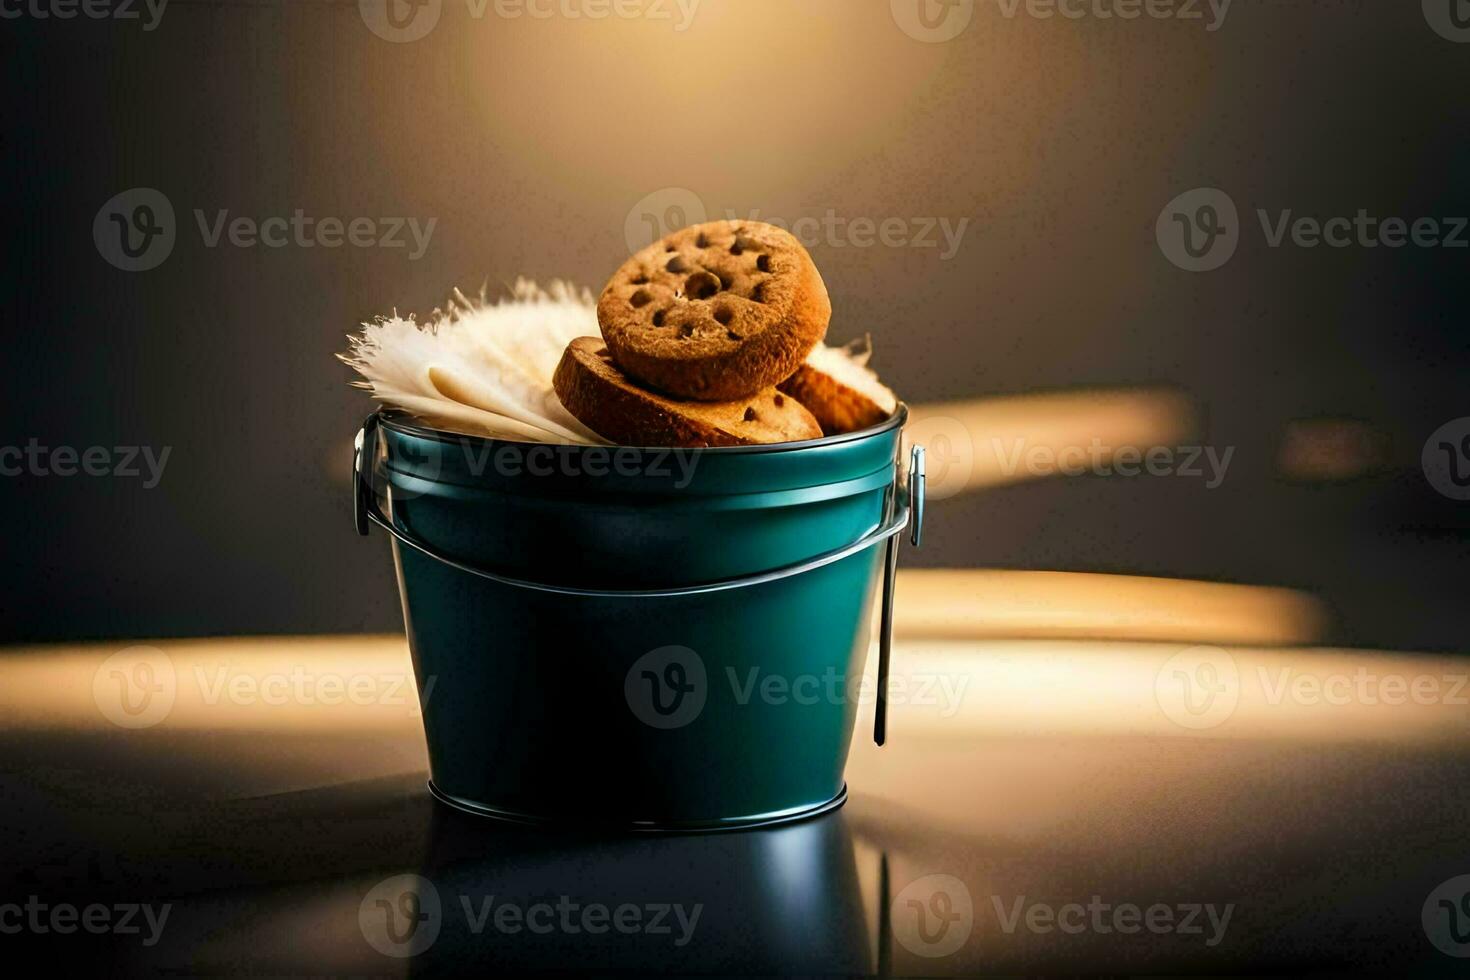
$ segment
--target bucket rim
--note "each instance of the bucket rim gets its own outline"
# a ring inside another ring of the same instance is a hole
[[[489,446],[554,446],[561,450],[622,449],[651,452],[667,452],[671,446],[648,446],[563,444],[496,438],[435,428],[419,422],[406,410],[383,405],[376,413],[382,426],[404,435],[441,442],[483,444]],[[683,447],[684,451],[725,455],[749,455],[791,452],[858,441],[882,435],[896,428],[901,429],[908,420],[909,412],[907,404],[900,400],[888,418],[878,424],[849,432],[814,439],[755,445],[711,447]]]

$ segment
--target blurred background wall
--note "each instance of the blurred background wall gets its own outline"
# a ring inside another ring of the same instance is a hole
[[[1000,481],[934,502],[925,546],[905,564],[1119,572],[1289,586],[1319,594],[1332,611],[1337,642],[1420,648],[1462,647],[1470,504],[1438,491],[1420,461],[1431,432],[1470,413],[1466,392],[1468,248],[1272,245],[1255,212],[1440,219],[1470,214],[1469,35],[1434,4],[1340,0],[1161,2],[1129,20],[1115,0],[1075,3],[1066,17],[1024,0],[621,0],[390,0],[285,2],[171,1],[160,15],[59,18],[49,0],[3,0],[3,178],[7,244],[2,446],[169,448],[162,478],[1,476],[0,640],[398,629],[401,624],[385,539],[353,536],[347,482],[351,436],[371,405],[332,356],[359,322],[394,309],[428,313],[455,287],[499,289],[519,275],[599,286],[652,221],[733,216],[821,223],[807,238],[834,300],[833,341],[873,333],[881,375],[913,404],[1121,387],[1175,392],[1186,406],[1174,444],[1234,450],[1223,478],[1095,475]],[[399,248],[208,245],[216,221],[295,215],[316,219],[413,218],[428,239]],[[93,230],[110,198],[135,188],[155,188],[174,210],[174,247],[148,271],[118,269]],[[1168,203],[1204,186],[1235,205],[1233,255],[1213,271],[1191,272],[1170,258]]]

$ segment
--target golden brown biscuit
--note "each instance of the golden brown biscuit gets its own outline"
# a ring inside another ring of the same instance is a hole
[[[823,433],[815,418],[795,399],[770,388],[739,400],[727,402],[677,401],[637,387],[615,365],[601,338],[587,337],[573,340],[564,353],[553,376],[555,391],[567,410],[597,434],[619,445],[639,446],[707,447],[775,443],[819,438]]]
[[[677,397],[713,401],[737,400],[770,387],[789,376],[824,335],[832,312],[826,288],[807,251],[793,235],[772,225],[753,221],[715,221],[677,231],[631,256],[609,281],[598,302],[597,313],[604,338],[618,366],[638,381]]]
[[[845,349],[818,345],[792,375],[778,385],[779,390],[799,400],[819,422],[826,436],[854,431],[876,425],[889,418],[897,406],[897,398],[862,361],[855,358]]]

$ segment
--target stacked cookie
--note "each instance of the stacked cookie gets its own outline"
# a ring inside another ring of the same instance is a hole
[[[821,346],[832,312],[826,288],[806,249],[788,231],[754,221],[717,221],[680,230],[632,255],[610,279],[596,306],[602,338],[578,338],[567,347],[553,377],[557,396],[574,417],[603,437],[623,445],[700,447],[743,445],[806,440],[876,424],[892,412],[896,400],[880,385],[861,385],[831,361],[831,350]]]

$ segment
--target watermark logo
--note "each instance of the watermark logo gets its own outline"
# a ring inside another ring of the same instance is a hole
[[[1157,703],[1166,716],[1182,727],[1198,730],[1213,728],[1227,721],[1233,714],[1239,702],[1241,685],[1238,665],[1229,653],[1219,647],[1199,646],[1181,651],[1168,659],[1155,676],[1155,694]]]
[[[702,658],[693,650],[684,646],[670,645],[647,652],[632,664],[625,678],[624,694],[631,711],[641,721],[653,728],[669,730],[684,727],[699,717],[705,705],[708,694],[707,672]]]
[[[1422,923],[1426,936],[1437,949],[1449,956],[1459,958],[1470,958],[1470,875],[1461,875],[1444,882],[1432,891],[1425,902],[1422,911]]]
[[[1470,415],[1445,423],[1430,436],[1422,449],[1421,462],[1426,477],[1431,486],[1442,495],[1455,500],[1470,500]]]
[[[363,21],[372,33],[387,41],[395,43],[408,43],[422,39],[437,26],[442,13],[443,0],[358,0],[359,12]]]
[[[890,0],[891,14],[898,27],[907,35],[915,40],[926,43],[941,43],[954,39],[966,30],[973,18],[975,0]]]
[[[397,958],[406,958],[418,955],[431,947],[437,939],[442,925],[442,907],[439,893],[432,882],[418,875],[404,874],[387,878],[376,885],[365,895],[360,905],[358,919],[362,935],[374,949],[386,956]]]
[[[933,500],[948,498],[964,491],[969,485],[974,471],[975,453],[974,439],[968,427],[958,419],[947,416],[932,415],[922,417],[905,427],[905,439],[912,444],[924,445],[926,452],[926,498]]]
[[[648,194],[633,205],[626,216],[624,230],[625,240],[630,252],[636,252],[680,228],[709,221],[704,202],[694,191],[680,187],[665,187]]]
[[[93,676],[93,698],[102,715],[119,727],[133,729],[150,727],[162,721],[172,710],[177,693],[178,679],[173,663],[163,651],[151,646],[135,646],[120,651],[107,658]]]
[[[1445,39],[1459,43],[1470,42],[1470,0],[1421,0],[1424,17],[1432,30]]]
[[[155,268],[167,259],[173,250],[177,231],[174,211],[170,201],[163,193],[153,188],[137,187],[116,194],[101,206],[94,219],[93,230],[94,242],[101,256],[112,265],[122,270],[132,272],[146,271]]]
[[[945,874],[930,874],[913,881],[895,896],[890,907],[890,921],[893,935],[906,950],[920,957],[934,959],[951,955],[963,947],[971,935],[974,925],[974,907],[969,890],[961,879]]]
[[[386,484],[387,496],[394,501],[409,501],[432,492],[443,471],[446,454],[450,452],[449,445],[435,440],[418,440],[380,439],[378,443],[381,447],[387,472],[393,474],[407,474],[411,479],[399,479]],[[372,477],[379,463],[374,459],[360,461],[362,473]],[[462,445],[466,460],[473,470],[475,460],[471,459],[470,443],[467,439]]]
[[[1157,218],[1155,230],[1158,245],[1163,255],[1176,266],[1187,271],[1202,272],[1214,270],[1225,264],[1233,255],[1241,238],[1236,206],[1228,194],[1216,188],[1200,187],[1178,195],[1165,206]]]

